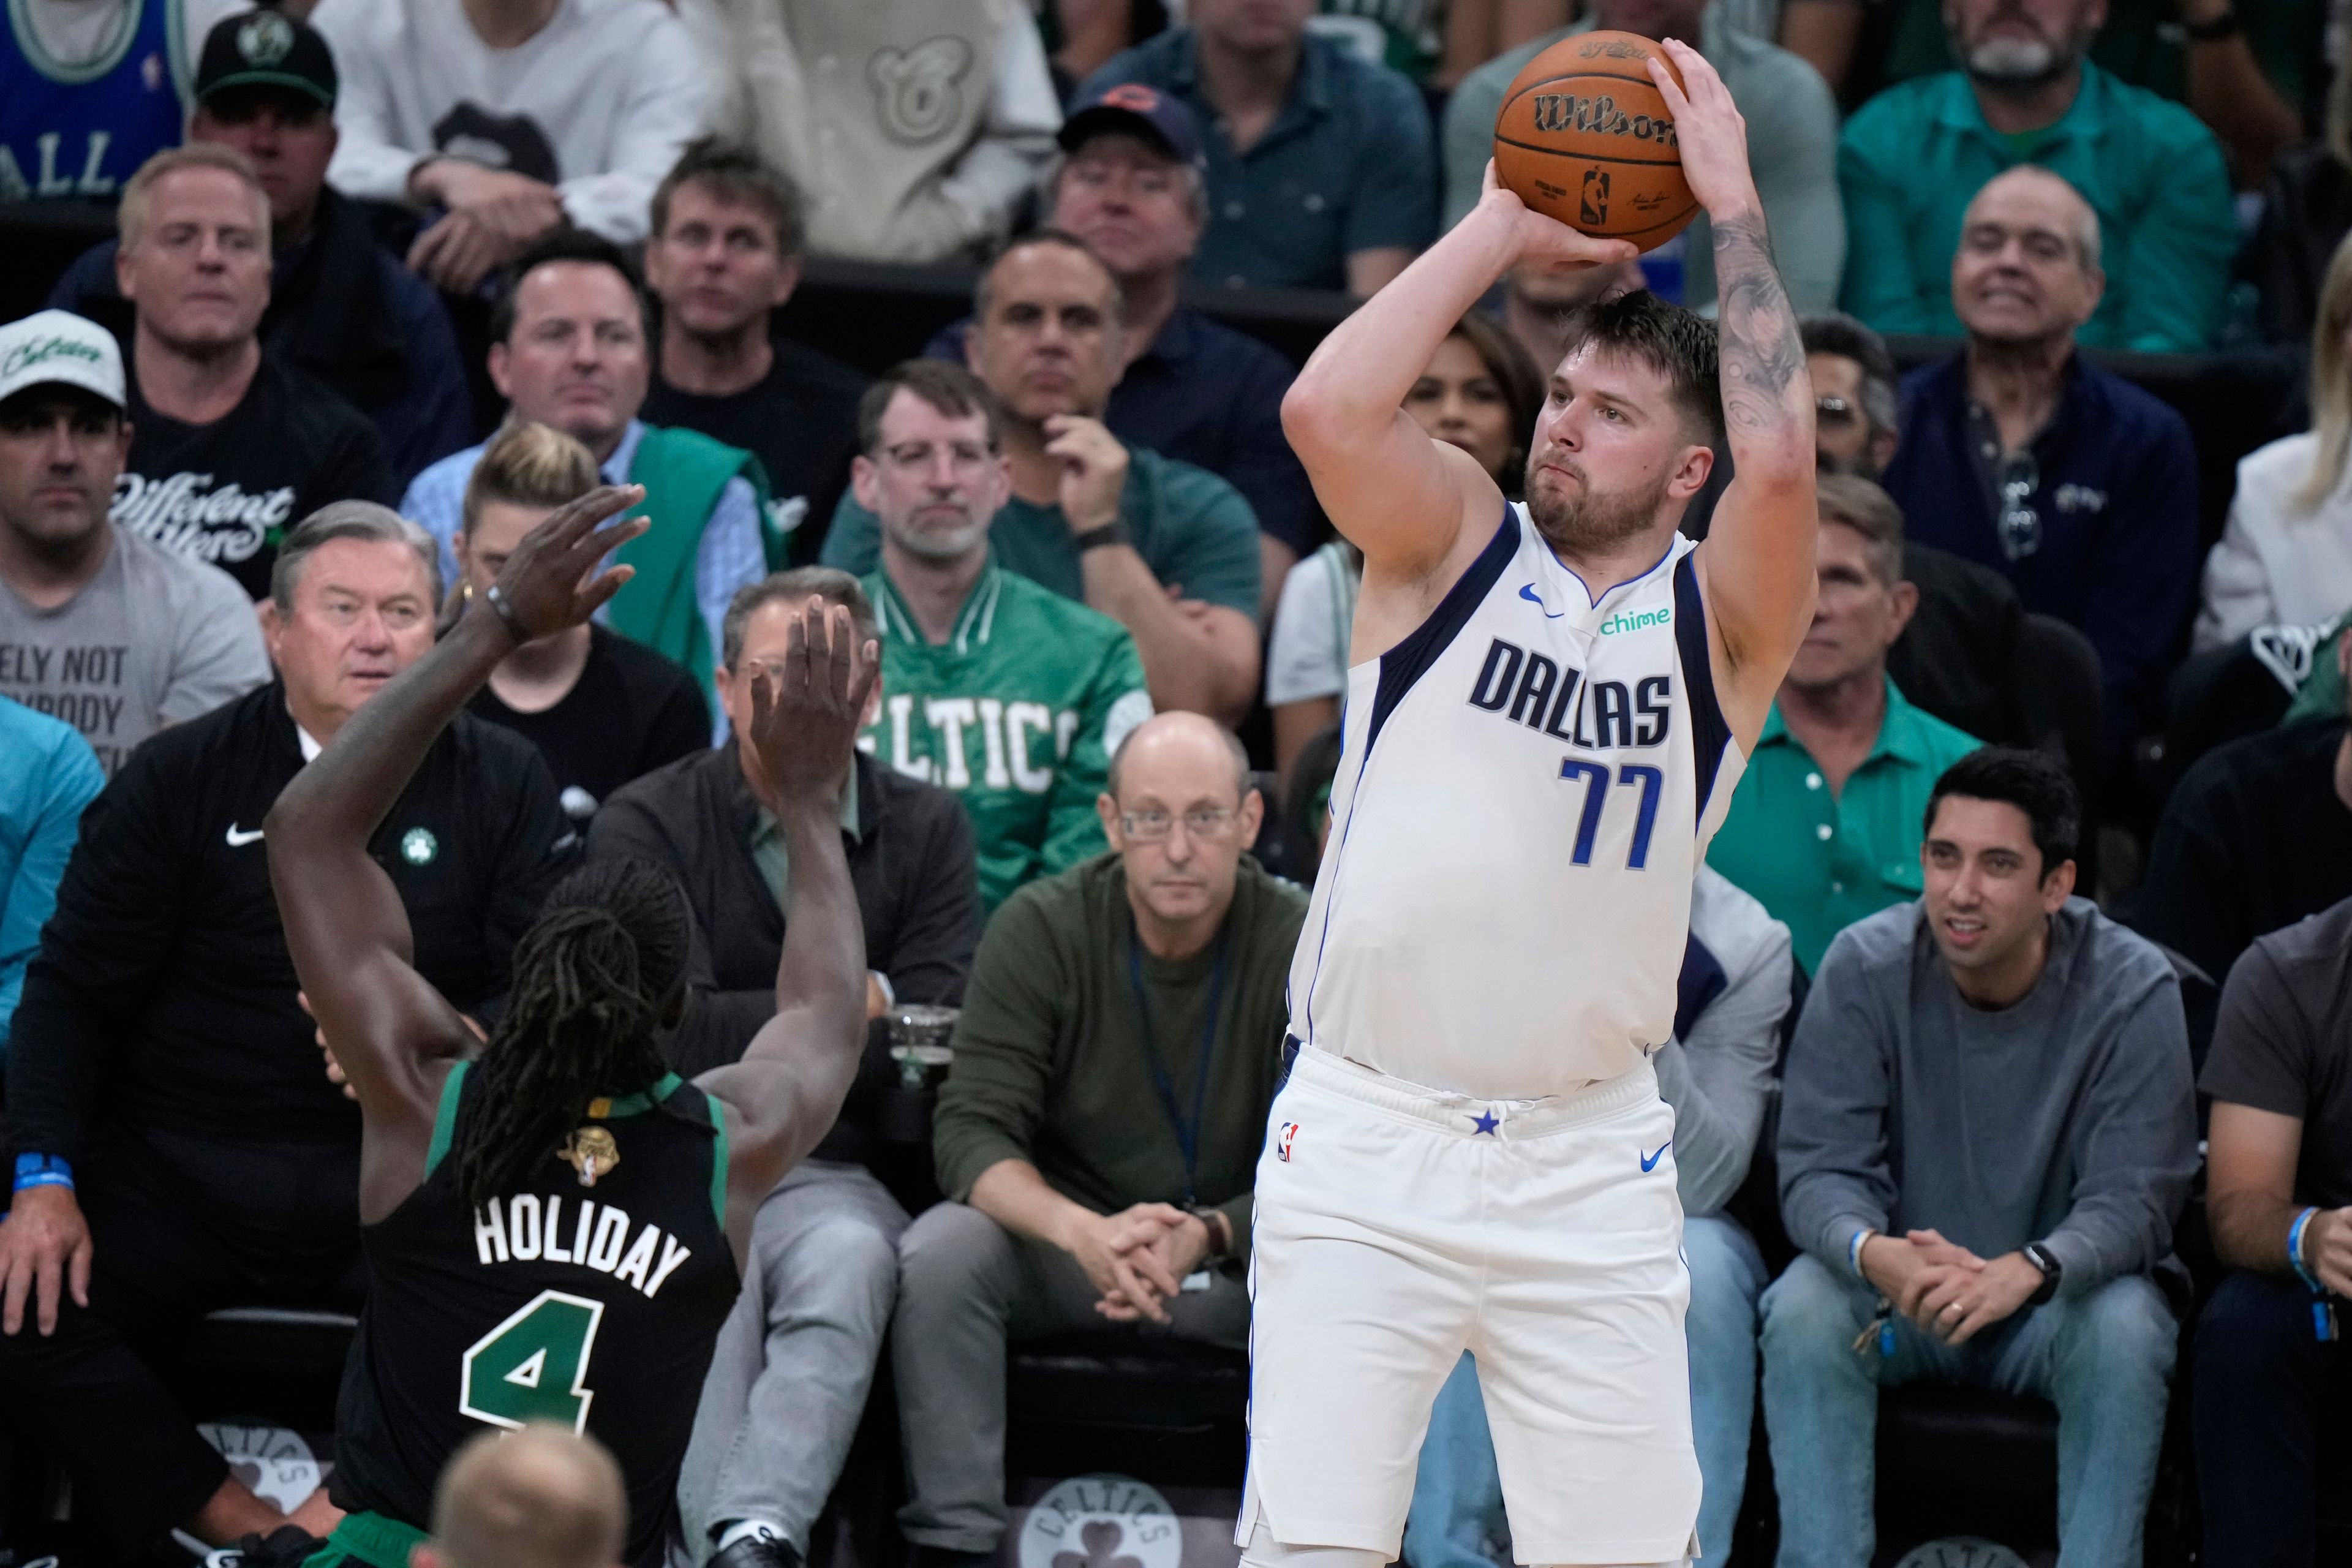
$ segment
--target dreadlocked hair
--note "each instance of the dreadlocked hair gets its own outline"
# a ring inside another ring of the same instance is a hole
[[[514,950],[509,1008],[468,1073],[472,1080],[452,1136],[458,1184],[468,1205],[478,1205],[523,1181],[582,1121],[592,1100],[642,1092],[667,1070],[656,1042],[663,1016],[683,986],[691,919],[681,892],[668,874],[645,862],[623,859],[593,863],[561,881]]]

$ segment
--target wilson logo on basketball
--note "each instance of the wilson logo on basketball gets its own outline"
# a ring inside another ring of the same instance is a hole
[[[1576,132],[1612,136],[1627,136],[1669,147],[1679,147],[1672,121],[1644,114],[1629,114],[1619,109],[1614,97],[1539,93],[1533,97],[1533,128],[1538,133]]]

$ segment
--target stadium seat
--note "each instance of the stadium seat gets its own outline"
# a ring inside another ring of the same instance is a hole
[[[1009,1356],[1007,1474],[1059,1477],[1108,1469],[1157,1484],[1240,1487],[1244,1468],[1248,1367],[1244,1352],[1162,1337],[1086,1331],[1013,1346]]]

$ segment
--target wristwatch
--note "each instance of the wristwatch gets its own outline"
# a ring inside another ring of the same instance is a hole
[[[1202,1224],[1208,1238],[1208,1247],[1199,1262],[1205,1264],[1218,1260],[1228,1255],[1232,1247],[1227,1237],[1227,1222],[1222,1211],[1207,1207],[1193,1207],[1186,1211]]]
[[[2041,1284],[2027,1300],[2027,1305],[2040,1305],[2053,1299],[2060,1287],[2063,1276],[2063,1266],[2055,1255],[2043,1244],[2038,1241],[2026,1244],[2021,1250],[2027,1260],[2042,1272],[2043,1279]]]
[[[1121,519],[1115,518],[1111,522],[1086,531],[1073,533],[1072,542],[1076,551],[1080,553],[1106,545],[1129,545],[1132,538]]]

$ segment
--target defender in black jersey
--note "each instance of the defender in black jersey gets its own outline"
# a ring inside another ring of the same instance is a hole
[[[627,577],[596,564],[646,527],[642,519],[597,527],[644,493],[629,487],[601,489],[551,515],[509,558],[496,586],[426,658],[389,685],[280,795],[265,826],[273,883],[298,974],[363,1113],[360,1208],[370,1293],[340,1400],[332,1500],[350,1511],[313,1565],[349,1562],[402,1568],[427,1521],[436,1480],[455,1450],[477,1433],[546,1419],[597,1436],[621,1462],[631,1511],[626,1560],[650,1565],[663,1557],[681,1460],[715,1338],[732,1304],[755,1208],[837,1117],[864,1037],[864,944],[838,832],[839,793],[878,662],[843,611],[812,599],[793,630],[783,665],[760,679],[750,734],[792,858],[794,910],[777,974],[778,1011],[739,1061],[688,1083],[666,1071],[656,1040],[681,1017],[691,915],[667,874],[639,863],[598,864],[566,879],[515,950],[510,1006],[473,1062],[467,1023],[411,966],[411,933],[398,899],[366,843],[435,739],[514,645],[583,622]]]

